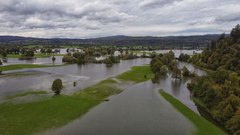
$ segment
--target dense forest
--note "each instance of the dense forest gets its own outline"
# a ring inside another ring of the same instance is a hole
[[[105,45],[126,46],[157,46],[163,49],[166,48],[185,48],[194,49],[202,47],[206,47],[208,43],[212,40],[216,40],[219,35],[205,35],[201,36],[180,36],[158,37],[141,37],[119,36],[115,36],[98,38],[88,39],[68,39],[54,38],[50,39],[38,38],[16,37],[12,36],[0,36],[0,45],[79,45],[83,46],[96,45]]]
[[[189,85],[188,83],[188,87],[193,93],[194,99],[197,105],[201,107],[205,111],[216,121],[230,133],[234,133],[239,132],[240,128],[240,76],[239,78],[240,70],[240,25],[238,25],[232,29],[230,36],[227,36],[223,33],[216,42],[214,41],[200,54],[195,55],[186,61],[191,62],[208,70],[208,75],[199,77],[195,77]]]

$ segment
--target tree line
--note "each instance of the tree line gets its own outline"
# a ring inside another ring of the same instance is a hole
[[[240,71],[240,25],[238,25],[232,29],[230,36],[227,36],[223,33],[216,42],[214,41],[200,54],[195,55],[191,57],[188,61],[205,68],[214,70],[205,76],[200,76],[196,77],[188,84],[188,88],[192,91],[193,95],[196,100],[196,104],[200,105],[204,110],[209,113],[212,118],[229,132],[233,134],[240,130],[240,75],[239,77]]]

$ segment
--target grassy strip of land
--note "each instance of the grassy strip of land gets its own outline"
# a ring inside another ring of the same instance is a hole
[[[226,133],[217,127],[213,124],[208,121],[204,118],[198,115],[182,103],[178,100],[174,98],[174,97],[167,93],[162,90],[159,91],[162,96],[173,106],[187,118],[196,126],[197,130],[194,134],[197,135],[226,135]]]
[[[118,79],[126,81],[130,81],[135,82],[137,83],[146,81],[152,78],[153,78],[154,74],[153,74],[149,65],[146,65],[142,66],[136,66],[132,67],[130,71],[128,71],[116,77],[118,78]]]
[[[114,85],[115,81],[111,80],[107,80],[99,83],[93,86],[87,88],[71,96],[67,96],[63,95],[54,97],[50,99],[43,100],[36,102],[13,104],[10,102],[0,104],[0,124],[0,135],[27,135],[43,131],[48,129],[53,128],[59,127],[64,125],[75,119],[80,117],[87,112],[93,107],[97,105],[110,96],[121,92],[121,89],[120,89]],[[25,94],[19,95],[24,96]]]
[[[47,65],[33,64],[16,64],[12,65],[0,66],[0,71],[4,71],[15,70],[25,69],[30,68],[43,68],[50,67],[63,66],[61,65]]]

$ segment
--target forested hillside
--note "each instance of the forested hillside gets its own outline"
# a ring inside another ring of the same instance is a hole
[[[238,25],[232,29],[230,36],[221,35],[217,42],[212,42],[210,46],[204,50],[202,54],[193,56],[190,61],[198,65],[208,69],[212,69],[214,71],[209,71],[208,75],[200,77],[196,77],[188,86],[188,87],[192,92],[194,96],[195,102],[201,108],[211,116],[215,121],[222,126],[229,132],[233,134],[240,131],[240,75],[239,77],[240,71],[240,25]]]
[[[119,36],[115,36],[98,38],[86,39],[74,39],[54,38],[50,39],[40,38],[15,37],[11,36],[0,36],[0,45],[83,45],[88,45],[86,46],[93,45],[106,45],[127,46],[156,46],[160,48],[177,48],[184,47],[194,49],[201,47],[206,47],[208,43],[212,40],[216,40],[219,35],[203,35],[201,36],[180,36],[158,37],[141,37]]]

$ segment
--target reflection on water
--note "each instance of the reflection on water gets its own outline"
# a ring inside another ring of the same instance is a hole
[[[173,86],[171,88],[173,95],[178,96],[180,95],[180,88],[182,87],[180,87],[182,84],[181,80],[177,79],[173,79],[171,82],[171,86]]]
[[[46,65],[52,64],[52,57],[48,57],[50,58],[39,58],[28,60],[20,60],[17,58],[7,58],[7,62],[5,63],[3,63],[3,65],[7,65],[20,64],[48,64]],[[56,60],[55,61],[55,65],[59,65],[63,64],[62,61],[62,57],[64,56],[55,56]]]

